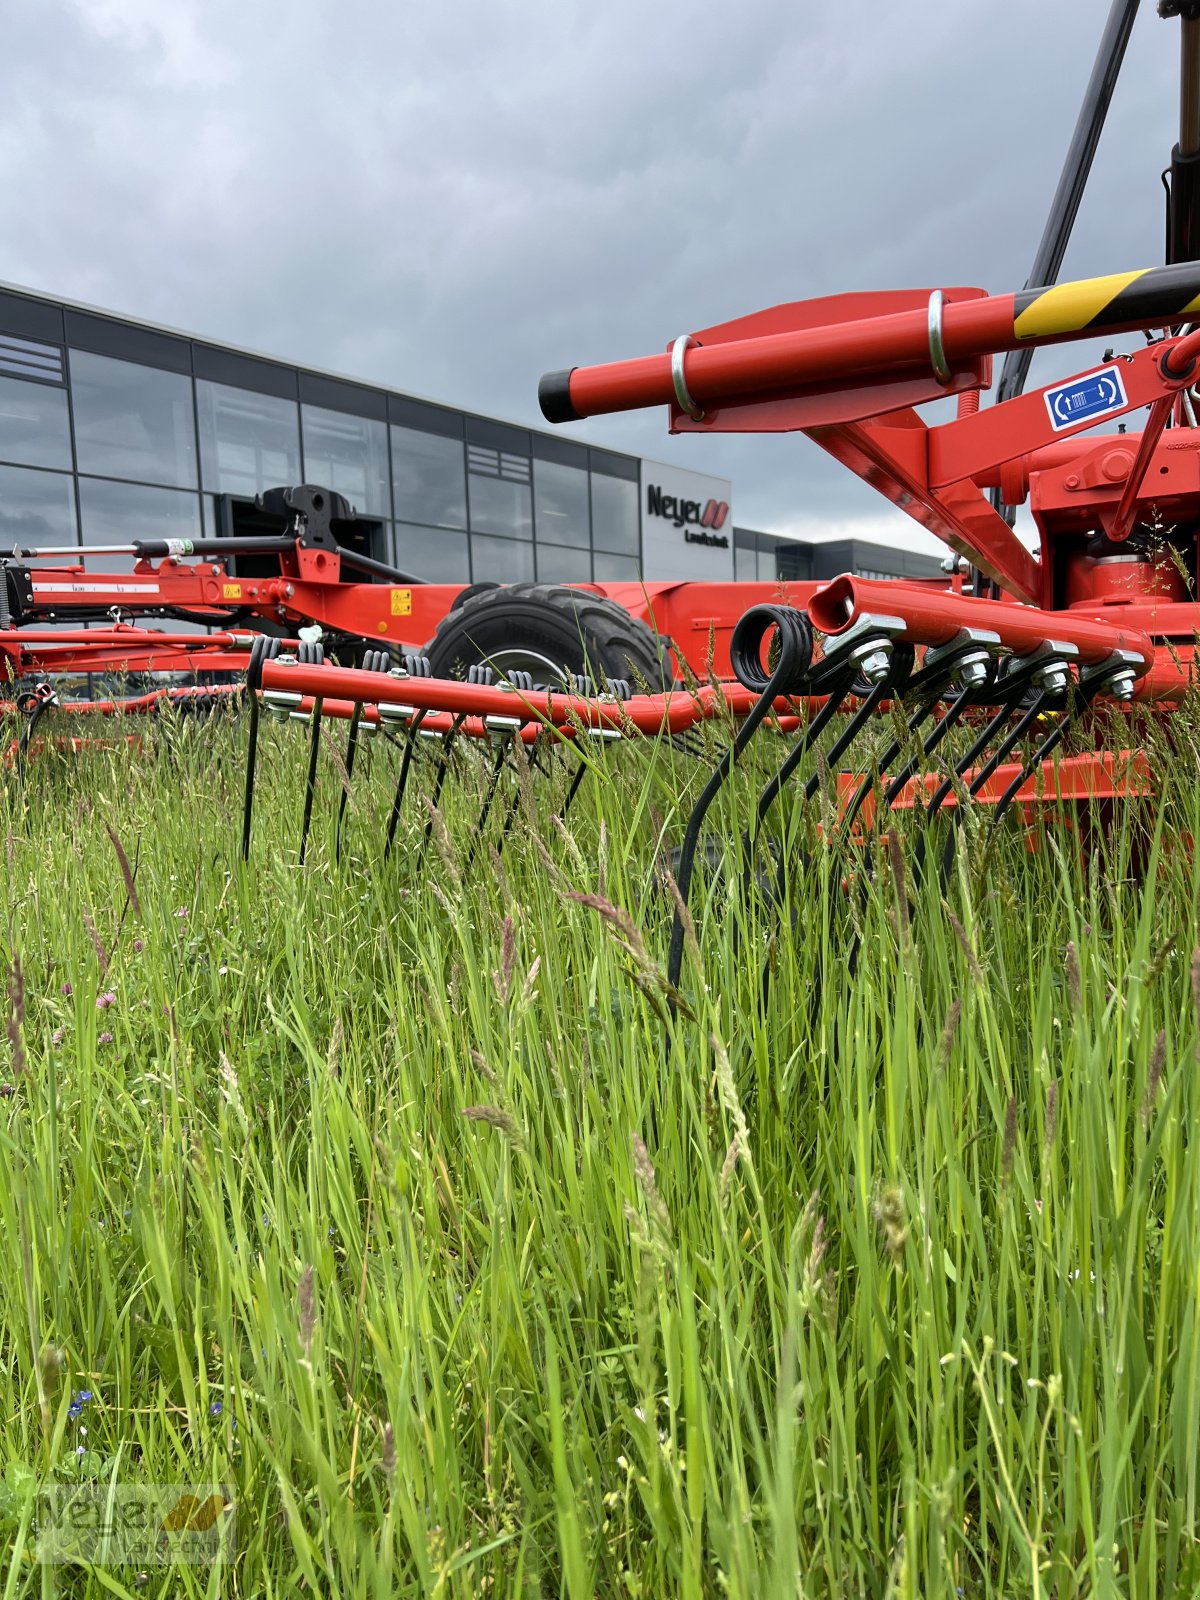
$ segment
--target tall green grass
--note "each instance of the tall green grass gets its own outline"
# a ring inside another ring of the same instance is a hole
[[[426,811],[414,792],[392,861],[380,852],[396,752],[373,746],[354,777],[340,867],[333,863],[338,764],[328,757],[309,862],[295,863],[305,752],[287,730],[265,729],[252,861],[239,861],[241,729],[184,725],[9,775],[3,813],[10,1018],[0,1114],[0,1517],[3,1595],[390,1595],[1169,1596],[1200,1591],[1200,1149],[1197,729],[1192,710],[1176,719],[1159,799],[1121,809],[1094,838],[1051,825],[1034,851],[1016,825],[989,839],[985,812],[966,817],[951,871],[913,878],[915,819],[893,818],[900,850],[830,847],[828,800],[780,809],[776,846],[792,864],[783,906],[740,886],[735,842],[780,745],[764,735],[709,819],[724,864],[698,877],[681,994],[668,994],[663,969],[673,901],[654,873],[706,771],[667,746],[600,750],[566,826],[554,820],[569,773],[523,779],[502,856],[487,842],[466,870],[485,769],[465,751],[423,854]],[[105,1483],[223,1483],[235,1501],[237,1554],[232,1566],[94,1570],[38,1566],[32,1518],[36,1486],[81,1476]]]

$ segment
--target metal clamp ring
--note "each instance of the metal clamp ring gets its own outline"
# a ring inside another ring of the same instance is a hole
[[[952,373],[946,357],[943,336],[943,313],[945,301],[942,291],[934,290],[929,297],[927,318],[929,354],[933,373],[938,382],[944,385],[950,384]]]
[[[696,341],[687,335],[681,335],[673,343],[671,350],[671,372],[674,391],[677,403],[681,410],[698,422],[704,420],[704,411],[691,396],[686,385],[684,369],[684,354],[687,349],[695,345]]]

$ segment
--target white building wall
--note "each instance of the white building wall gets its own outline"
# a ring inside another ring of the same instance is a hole
[[[687,579],[709,581],[731,581],[734,576],[732,488],[731,481],[644,459],[641,464],[641,521],[643,548],[643,576],[648,580]]]

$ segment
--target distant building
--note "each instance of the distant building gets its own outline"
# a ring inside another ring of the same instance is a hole
[[[138,539],[219,537],[266,532],[255,496],[270,488],[309,481],[339,492],[357,509],[357,522],[341,537],[375,558],[432,582],[586,581],[819,577],[845,570],[937,570],[936,562],[856,541],[810,546],[734,527],[731,484],[726,480],[276,359],[21,288],[0,285],[0,546],[106,546]]]
[[[855,538],[820,542],[789,539],[759,531],[738,527],[734,529],[735,578],[741,581],[823,581],[848,572],[864,578],[922,578],[942,576],[941,559]]]

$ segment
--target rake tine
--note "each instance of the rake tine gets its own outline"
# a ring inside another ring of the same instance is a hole
[[[509,801],[505,822],[495,848],[497,855],[501,855],[507,838],[516,819],[520,803],[520,791],[519,786]],[[531,772],[544,773],[540,758],[541,751],[544,747],[540,740],[531,746],[528,756],[528,764]],[[550,751],[553,755],[553,746]]]
[[[850,802],[844,809],[841,821],[842,837],[848,835],[871,789],[872,779],[869,773],[863,780]],[[914,735],[928,718],[939,702],[935,695],[921,704],[907,720],[906,729],[909,735]],[[885,772],[902,752],[904,747],[900,738],[894,738],[881,754],[876,768],[881,773]],[[915,767],[915,757],[905,765],[901,787],[911,774],[911,770]]]
[[[20,780],[23,784],[26,775],[28,753],[34,731],[39,721],[53,705],[58,703],[56,694],[50,684],[39,684],[35,693],[35,700],[25,724],[18,737],[17,746],[17,763]]]
[[[509,750],[507,741],[498,742],[496,755],[485,796],[476,825],[470,850],[468,854],[465,871],[469,873],[477,852],[484,828],[498,788],[501,774],[508,760]]]
[[[310,827],[316,780],[323,709],[323,699],[319,697],[314,700],[311,719],[312,728],[308,766],[307,770],[301,839],[299,849],[299,862],[302,866],[305,860],[307,843]]]
[[[682,906],[687,907],[696,853],[705,816],[742,753],[780,695],[801,690],[807,679],[812,657],[812,629],[806,614],[786,608],[763,605],[749,609],[738,622],[730,646],[731,660],[739,680],[761,694],[726,749],[693,807],[682,842],[676,879]],[[674,914],[668,960],[668,981],[672,990],[678,990],[684,951],[684,920],[678,905]],[[762,669],[761,648],[771,627],[776,628],[777,656],[774,670],[767,676]],[[674,1015],[674,999],[669,1002]]]
[[[565,821],[568,812],[578,792],[584,777],[588,769],[588,763],[580,758],[574,773],[561,810],[559,814],[560,820]]]
[[[872,686],[847,725],[829,747],[826,758],[828,767],[833,768],[867,726],[882,699],[898,692],[890,674]],[[788,858],[781,852],[775,869],[774,902],[776,907],[782,906],[785,894]],[[811,802],[820,787],[820,772],[814,772],[807,780],[802,791],[804,804]],[[765,1004],[769,992],[770,974],[769,961],[764,961],[760,984],[761,1003]],[[744,868],[743,889],[748,885],[749,859]],[[814,719],[813,730],[815,732],[819,717]],[[864,785],[860,792],[864,794],[868,785]],[[842,697],[840,693],[836,698],[839,704]]]
[[[340,863],[342,848],[342,827],[349,796],[349,784],[352,777],[363,706],[361,702],[356,702],[353,707],[349,726],[345,758],[345,782],[341,788],[335,837],[335,861]]]
[[[246,690],[249,707],[249,722],[245,789],[243,807],[242,860],[248,862],[251,837],[253,810],[253,799],[256,771],[260,710],[258,690],[261,684],[261,671],[268,641],[261,634],[253,641],[248,665]]]
[[[409,725],[403,749],[403,753],[388,828],[384,854],[384,861],[388,860],[393,847],[408,777],[415,750],[416,737],[427,714],[426,709],[418,710]]]
[[[1068,708],[1019,773],[1009,784],[997,802],[989,829],[989,835],[994,832],[1022,786],[1051,754],[1061,741],[1072,721],[1090,706],[1092,701],[1102,688],[1102,684],[1098,679],[1093,685],[1074,687]]]
[[[466,718],[466,713],[460,713],[455,716],[450,728],[443,737],[438,768],[435,775],[431,804],[435,809],[439,802],[449,768],[451,750],[454,741]],[[427,821],[421,851],[422,861],[432,835],[433,819],[432,814]]]

